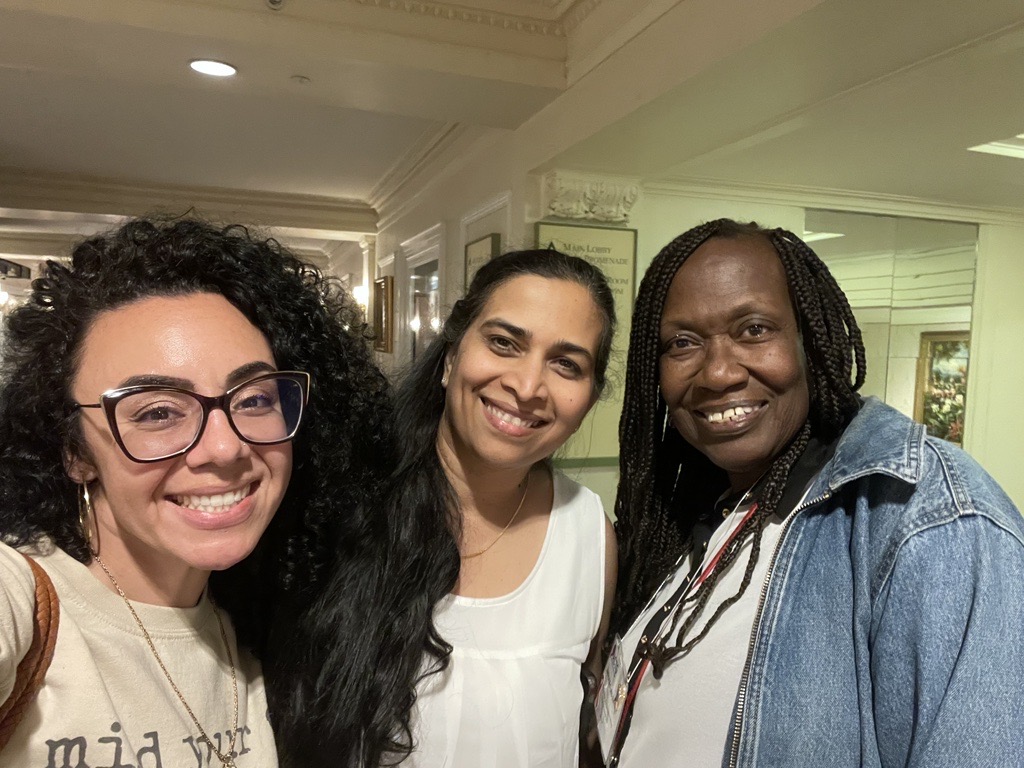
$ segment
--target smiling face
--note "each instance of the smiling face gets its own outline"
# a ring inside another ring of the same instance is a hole
[[[473,471],[527,467],[551,455],[573,434],[595,400],[594,375],[595,358],[605,322],[587,289],[572,281],[523,275],[499,285],[445,362],[447,381],[445,411],[439,431],[439,450],[446,464],[467,475]]]
[[[256,447],[243,442],[232,430],[223,411],[212,410],[200,441],[183,456],[147,464],[132,462],[118,447],[100,408],[79,410],[86,454],[71,461],[69,473],[76,481],[90,481],[100,555],[127,593],[148,601],[172,604],[195,602],[210,571],[223,569],[240,561],[252,551],[280,504],[288,484],[292,462],[291,443]],[[262,372],[277,369],[267,340],[243,315],[220,295],[196,294],[180,297],[150,297],[100,314],[86,335],[71,392],[76,403],[96,403],[105,391],[138,383],[164,383],[212,397]]]
[[[677,272],[671,284],[663,310],[660,329],[660,385],[670,419],[683,438],[726,472],[734,489],[747,488],[756,481],[802,426],[808,414],[809,394],[804,353],[783,267],[771,243],[761,237],[711,238],[694,251]]]

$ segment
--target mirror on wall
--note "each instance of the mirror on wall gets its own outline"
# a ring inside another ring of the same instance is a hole
[[[439,262],[435,259],[412,267],[409,282],[410,305],[409,310],[409,329],[411,333],[411,354],[413,361],[435,339],[440,329]]]
[[[31,270],[29,265],[19,263],[0,257],[0,355],[3,354],[2,343],[6,325],[3,321],[7,314],[26,301],[30,292],[31,276]]]
[[[864,337],[867,359],[867,377],[860,393],[877,397],[928,427],[930,433],[961,445],[963,438],[967,378],[969,370],[971,321],[978,229],[974,224],[812,209],[805,213],[805,239],[829,267],[849,299]]]

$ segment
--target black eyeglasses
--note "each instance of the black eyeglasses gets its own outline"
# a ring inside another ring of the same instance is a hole
[[[231,388],[219,397],[209,397],[184,389],[159,385],[139,385],[110,390],[101,395],[99,404],[73,404],[75,408],[102,408],[116,442],[129,459],[141,463],[160,461],[187,453],[200,441],[212,409],[222,410],[234,432],[245,442],[257,445],[270,445],[290,441],[297,432],[303,417],[310,387],[310,375],[296,370],[263,374]]]

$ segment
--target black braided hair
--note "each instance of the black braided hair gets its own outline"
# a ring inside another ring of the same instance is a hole
[[[677,617],[667,637],[676,636],[675,646],[651,649],[656,672],[702,639],[724,610],[745,592],[759,555],[762,530],[776,511],[792,469],[813,436],[829,441],[839,434],[860,407],[856,392],[863,383],[866,367],[862,337],[849,303],[826,266],[804,242],[791,232],[721,219],[693,228],[674,239],[656,256],[643,278],[634,307],[620,427],[620,477],[615,508],[620,557],[614,625],[621,630],[638,614],[644,602],[680,556],[689,550],[694,522],[729,485],[725,472],[683,440],[667,421],[667,408],[659,390],[660,326],[664,304],[672,281],[682,264],[698,247],[711,238],[763,238],[772,244],[783,265],[805,351],[810,399],[808,419],[778,455],[757,487],[758,510],[725,550],[715,570],[693,596],[694,606],[680,628]],[[723,602],[692,640],[682,642],[706,606],[718,579],[749,540],[753,545],[739,591]]]

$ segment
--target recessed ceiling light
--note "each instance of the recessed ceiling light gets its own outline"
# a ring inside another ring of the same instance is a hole
[[[1008,139],[994,141],[984,144],[968,148],[969,151],[979,152],[999,155],[1021,159],[1024,159],[1024,134],[1020,134]]]
[[[238,70],[233,66],[223,62],[212,60],[194,60],[190,62],[190,67],[195,71],[207,75],[217,77],[229,77],[235,75]]]
[[[818,232],[804,231],[801,239],[806,243],[841,238],[846,236],[842,233]]]

